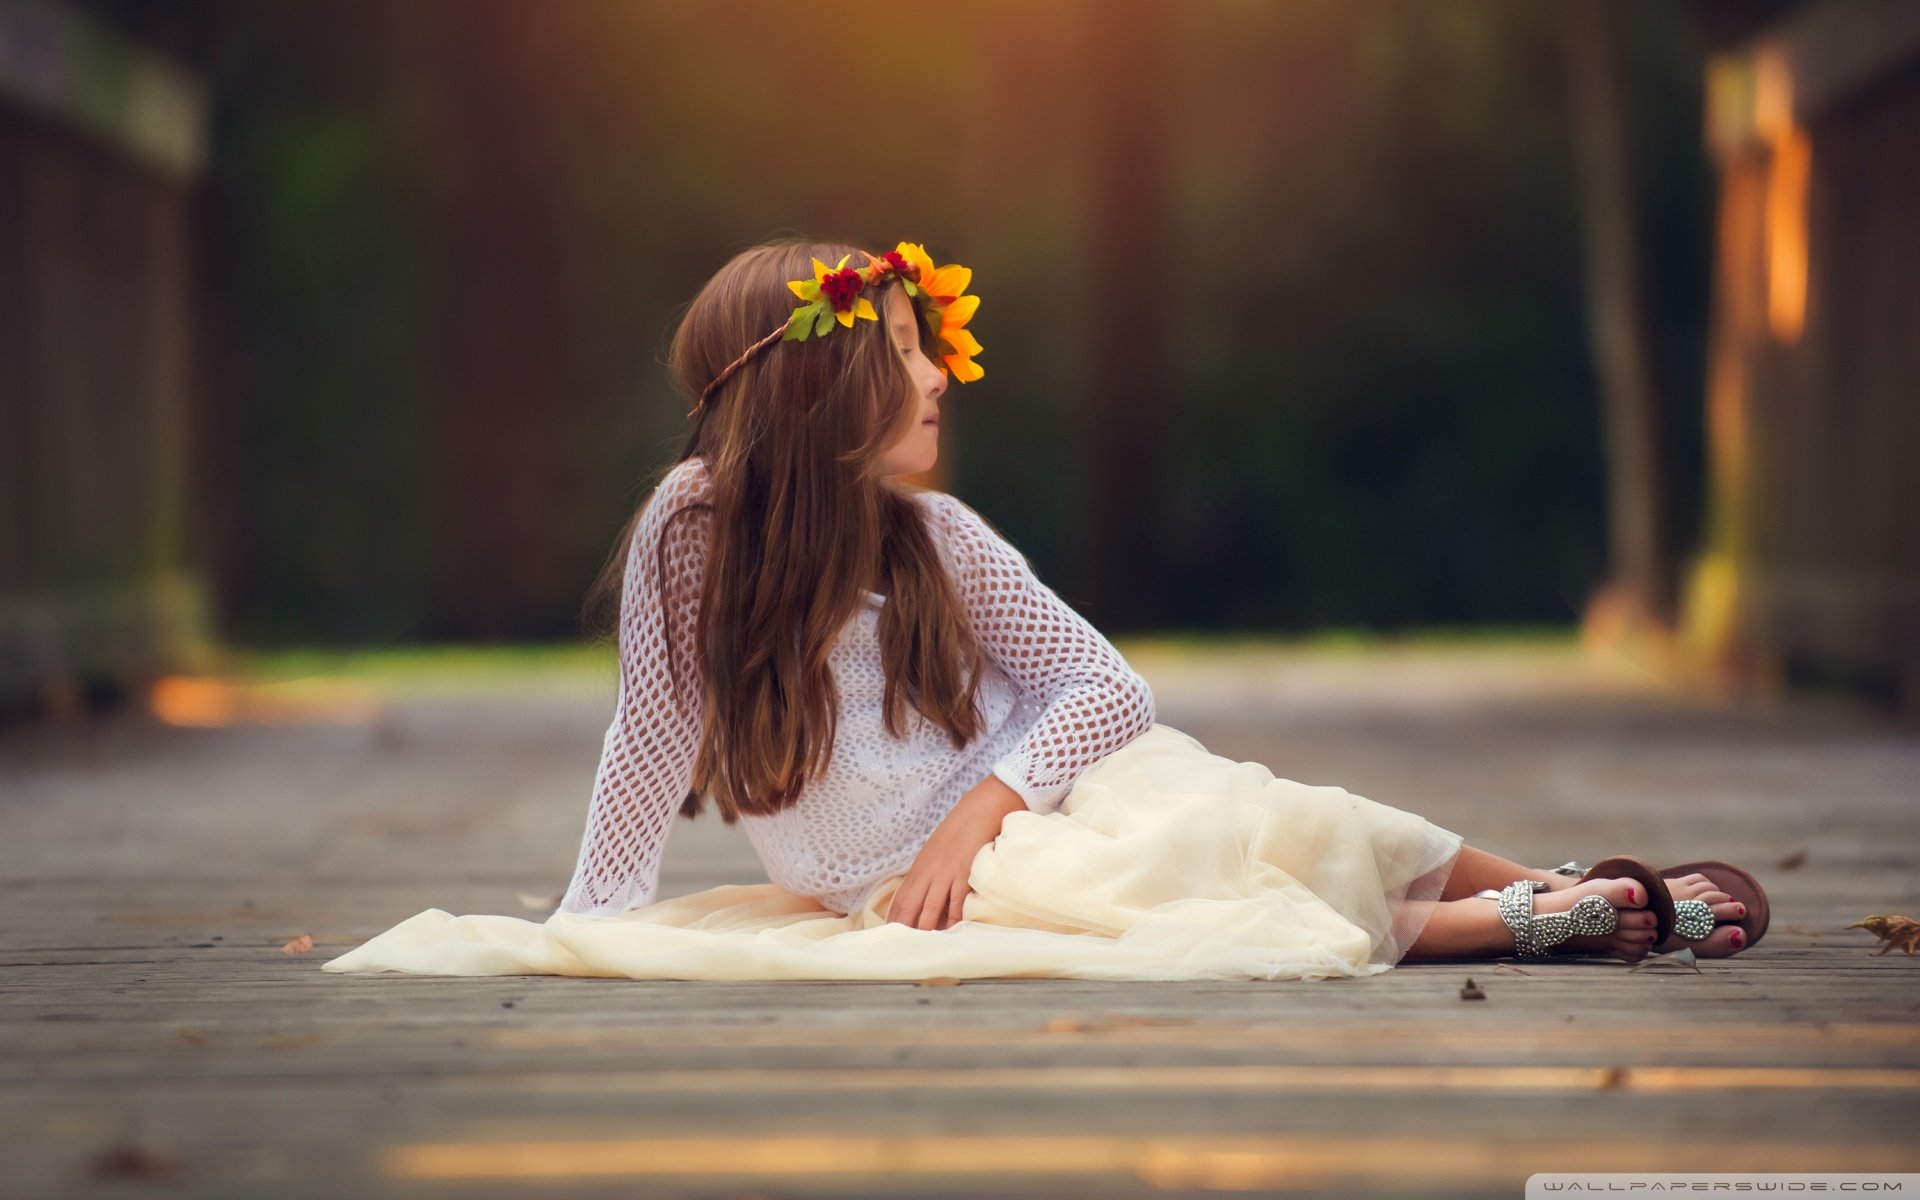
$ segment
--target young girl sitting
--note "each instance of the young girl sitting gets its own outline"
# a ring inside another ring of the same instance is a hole
[[[874,256],[849,245],[782,240],[739,253],[690,304],[670,351],[675,384],[693,403],[688,441],[624,531],[591,599],[617,600],[619,684],[571,884],[546,922],[428,909],[324,965],[329,972],[539,973],[690,979],[1052,976],[1107,979],[1322,978],[1385,972],[1402,961],[1579,954],[1638,960],[1655,948],[1724,957],[1757,940],[1768,920],[1764,894],[1748,874],[1718,861],[1657,872],[1631,857],[1537,871],[1463,845],[1460,835],[1335,786],[1301,784],[1217,755],[1157,718],[1149,685],[986,519],[957,497],[902,482],[935,464],[947,381],[980,379],[968,268],[939,266],[915,243]],[[771,881],[654,898],[672,817],[697,816],[708,799],[747,835]]]

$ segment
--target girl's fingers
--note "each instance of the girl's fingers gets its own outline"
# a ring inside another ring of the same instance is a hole
[[[947,928],[963,920],[964,902],[967,895],[970,890],[965,880],[959,880],[955,885],[949,899]]]
[[[923,904],[917,927],[926,930],[934,930],[940,927],[947,900],[944,890],[937,892],[930,892]]]
[[[912,920],[905,915],[917,912],[921,902],[919,892],[924,885],[919,881],[909,878],[897,889],[889,909],[888,920],[911,924]]]

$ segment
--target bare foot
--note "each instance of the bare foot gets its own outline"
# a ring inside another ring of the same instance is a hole
[[[1666,879],[1666,883],[1675,902],[1691,899],[1701,900],[1709,905],[1718,927],[1706,938],[1698,941],[1689,941],[1675,933],[1655,948],[1655,952],[1668,953],[1691,947],[1697,957],[1712,958],[1728,957],[1745,948],[1745,933],[1737,926],[1723,923],[1740,921],[1745,915],[1745,908],[1726,893],[1718,890],[1704,874],[1694,873]]]
[[[1567,954],[1607,955],[1633,961],[1645,958],[1656,935],[1656,917],[1648,908],[1649,897],[1645,887],[1636,880],[1615,878],[1582,881],[1549,873],[1550,890],[1533,896],[1533,910],[1536,915],[1554,912],[1566,912],[1587,894],[1601,895],[1616,908],[1617,928],[1610,934],[1573,936],[1550,947],[1549,952],[1556,955]],[[1564,880],[1564,884],[1556,885],[1551,880]],[[1493,919],[1499,921],[1497,909]]]

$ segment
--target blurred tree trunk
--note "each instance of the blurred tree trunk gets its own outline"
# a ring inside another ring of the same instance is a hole
[[[1170,619],[1173,581],[1166,576],[1161,535],[1167,500],[1163,478],[1171,411],[1168,367],[1175,282],[1170,241],[1172,219],[1165,186],[1171,175],[1166,124],[1169,73],[1164,62],[1175,19],[1160,0],[1103,0],[1086,8],[1093,99],[1089,142],[1091,207],[1082,263],[1086,311],[1081,314],[1090,359],[1082,400],[1089,475],[1085,526],[1091,531],[1078,566],[1082,589],[1115,627],[1153,626]]]
[[[1644,282],[1627,94],[1616,26],[1618,11],[1606,0],[1566,0],[1562,19],[1579,161],[1591,338],[1601,392],[1606,455],[1610,589],[1638,615],[1668,628],[1673,620],[1674,588],[1670,485],[1664,466],[1661,419],[1665,403],[1655,369]]]
[[[566,276],[562,209],[567,181],[555,104],[557,72],[542,56],[542,31],[552,23],[544,7],[485,1],[422,10],[434,114],[430,146],[440,277],[435,364],[434,442],[439,448],[435,547],[438,553],[427,632],[436,636],[493,637],[537,632],[576,604],[578,586],[559,527],[569,472],[562,436],[568,386],[563,362],[570,339],[572,290]]]

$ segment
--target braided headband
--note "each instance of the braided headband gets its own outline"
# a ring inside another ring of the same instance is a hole
[[[979,305],[979,297],[963,294],[971,281],[971,269],[955,264],[937,268],[922,245],[902,242],[895,249],[876,256],[863,250],[870,263],[864,268],[847,268],[847,254],[832,269],[813,257],[814,278],[788,281],[788,287],[805,303],[795,309],[786,322],[749,347],[710,381],[688,416],[693,416],[711,393],[756,353],[776,340],[802,341],[830,333],[835,323],[851,328],[856,317],[877,320],[877,312],[865,293],[896,279],[916,303],[921,318],[948,348],[941,352],[942,370],[965,383],[980,379],[985,372],[971,359],[983,349],[965,326]]]

